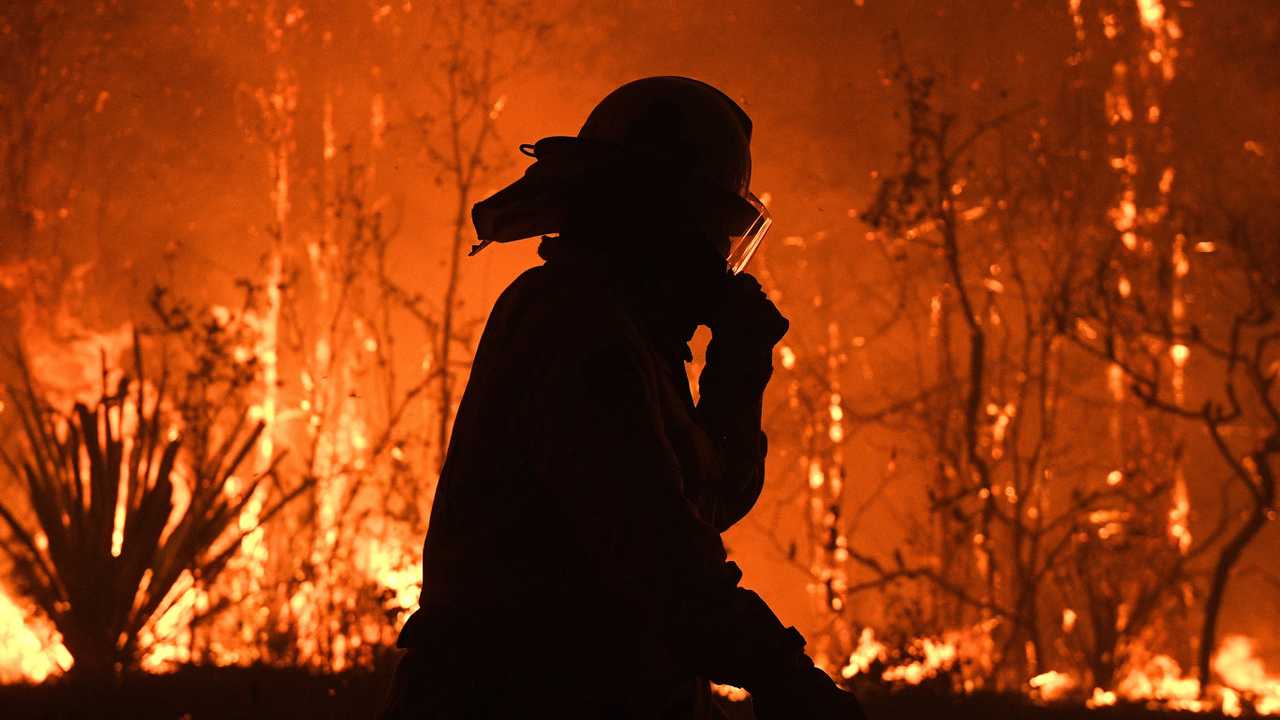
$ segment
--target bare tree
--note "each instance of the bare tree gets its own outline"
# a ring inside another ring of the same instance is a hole
[[[288,653],[298,652],[303,633],[312,649],[291,660],[305,662],[331,657],[355,626],[376,615],[380,627],[386,627],[385,588],[376,586],[377,578],[359,576],[372,569],[359,566],[361,550],[382,542],[400,563],[410,563],[415,556],[402,545],[405,538],[418,537],[425,526],[427,496],[420,484],[428,466],[414,458],[425,457],[433,439],[418,408],[435,377],[420,371],[403,383],[394,354],[397,323],[433,321],[421,308],[421,296],[403,287],[390,271],[388,253],[397,230],[386,225],[380,204],[374,197],[367,166],[354,160],[350,144],[336,152],[336,162],[344,165],[323,207],[335,225],[311,246],[306,266],[293,268],[282,300],[287,356],[298,364],[299,384],[289,397],[299,410],[287,413],[283,435],[301,450],[299,472],[316,483],[296,531],[281,539],[289,567],[271,610],[286,621],[277,624],[298,635],[282,645]],[[307,586],[308,614],[361,616],[337,629],[325,623],[300,628],[289,601]],[[350,595],[354,585],[361,595],[359,605],[353,609]]]
[[[1080,152],[1082,143],[1106,141],[1098,121],[1072,108],[1070,96],[1054,100],[1053,115],[1065,115],[1064,127],[1046,129],[1034,104],[1007,102],[976,123],[948,111],[935,76],[915,70],[898,55],[895,78],[905,95],[900,117],[907,140],[896,170],[883,175],[875,199],[863,215],[884,266],[871,282],[887,288],[878,304],[883,315],[860,319],[856,345],[839,338],[808,348],[818,401],[808,413],[823,413],[832,382],[823,366],[840,368],[849,352],[881,356],[858,361],[888,373],[862,398],[847,375],[840,380],[844,434],[863,433],[890,447],[890,467],[866,497],[880,502],[886,485],[915,477],[923,482],[927,511],[902,518],[909,542],[886,556],[870,551],[848,524],[874,511],[874,506],[837,509],[821,516],[838,527],[817,534],[829,547],[848,598],[838,604],[857,613],[856,595],[905,585],[919,588],[914,607],[900,611],[915,633],[986,627],[994,644],[988,662],[965,669],[966,681],[1016,686],[1056,662],[1080,663],[1100,687],[1113,683],[1127,644],[1159,621],[1187,577],[1187,558],[1144,507],[1175,503],[1166,454],[1112,454],[1124,431],[1096,407],[1105,403],[1107,364],[1075,349],[1062,309],[1096,290],[1090,280],[1094,260],[1109,244],[1094,230],[1105,223],[1110,195],[1105,155]],[[1117,576],[1116,562],[1142,568]],[[1146,443],[1167,441],[1160,426]],[[866,471],[852,468],[850,481]]]
[[[1125,257],[1097,267],[1097,285],[1105,289],[1087,314],[1099,331],[1076,340],[1119,368],[1135,396],[1149,409],[1201,428],[1220,462],[1220,471],[1245,499],[1245,510],[1231,510],[1227,484],[1223,486],[1222,515],[1217,527],[1200,544],[1207,547],[1220,537],[1206,587],[1196,664],[1203,692],[1211,682],[1210,663],[1216,645],[1218,620],[1233,570],[1276,512],[1276,477],[1280,458],[1280,400],[1276,385],[1280,360],[1280,287],[1274,274],[1262,269],[1278,266],[1274,200],[1259,202],[1258,193],[1250,193],[1246,207],[1218,193],[1188,197],[1180,232],[1175,227],[1156,235],[1161,262]],[[1167,310],[1179,284],[1196,302],[1179,301],[1186,314],[1172,319]],[[1186,398],[1187,371],[1205,397],[1198,406]],[[1254,188],[1275,184],[1258,183],[1254,176]]]
[[[432,108],[416,112],[414,116],[429,167],[451,191],[451,211],[445,255],[445,274],[431,343],[435,378],[437,471],[442,466],[457,397],[458,373],[468,367],[477,323],[462,317],[463,303],[458,293],[462,277],[461,264],[471,236],[470,210],[478,184],[497,166],[497,122],[507,101],[502,89],[528,61],[551,27],[523,4],[497,0],[478,2],[454,0],[437,4],[427,20],[437,31],[422,49],[426,61],[440,70],[428,80]]]

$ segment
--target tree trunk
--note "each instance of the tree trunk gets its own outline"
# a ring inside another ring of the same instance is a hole
[[[440,415],[437,430],[437,472],[442,472],[446,453],[450,427],[453,399],[453,387],[451,373],[451,352],[457,303],[456,298],[460,273],[460,263],[465,236],[464,231],[470,194],[468,185],[463,184],[458,187],[458,205],[454,219],[448,278],[442,306],[442,318],[439,345],[440,376],[438,398]]]
[[[1238,562],[1244,550],[1260,532],[1266,523],[1268,506],[1258,498],[1247,520],[1218,554],[1205,604],[1200,642],[1197,652],[1198,675],[1202,694],[1210,683],[1211,659],[1216,646],[1217,626],[1223,601],[1231,573]]]

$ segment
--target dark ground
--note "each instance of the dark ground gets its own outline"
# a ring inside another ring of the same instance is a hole
[[[376,717],[387,689],[388,673],[352,672],[334,675],[314,675],[302,670],[267,668],[188,668],[171,675],[134,677],[115,690],[91,692],[58,685],[34,686],[0,686],[0,720],[52,720],[90,718],[125,718],[143,720],[244,720],[260,718],[363,719]],[[1074,717],[1095,720],[1170,720],[1177,718],[1212,720],[1223,717],[1201,714],[1158,712],[1131,705],[1088,711],[1079,706],[1038,707],[1017,696],[985,694],[957,698],[929,688],[916,688],[891,694],[860,693],[870,720],[899,720],[942,718],[960,720],[994,718],[1017,720],[1066,720]],[[749,720],[750,714],[745,704],[730,704],[734,720]],[[529,717],[543,716],[531,707]]]

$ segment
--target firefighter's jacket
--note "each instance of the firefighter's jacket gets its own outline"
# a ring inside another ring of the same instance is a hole
[[[705,676],[732,682],[740,658],[724,658],[725,631],[751,635],[750,628],[733,629],[724,623],[738,577],[727,558],[719,534],[747,514],[762,489],[766,440],[760,429],[761,396],[769,376],[768,358],[740,364],[723,348],[711,353],[699,380],[700,400],[694,404],[684,367],[689,347],[645,300],[644,279],[613,270],[608,259],[544,239],[545,264],[525,272],[500,296],[487,322],[455,421],[425,540],[421,608],[405,626],[399,645],[412,649],[422,676],[409,682],[431,687],[437,704],[496,702],[510,694],[529,704],[556,703],[560,717],[705,717]]]

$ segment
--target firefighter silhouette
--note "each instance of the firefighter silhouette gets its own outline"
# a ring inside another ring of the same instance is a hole
[[[751,120],[737,104],[713,86],[683,77],[653,77],[630,82],[610,94],[593,110],[576,137],[552,137],[521,149],[536,159],[521,179],[472,208],[481,247],[540,235],[543,264],[525,272],[497,299],[481,339],[454,425],[425,540],[421,603],[401,632],[399,646],[407,650],[397,670],[386,718],[712,718],[721,716],[710,695],[709,680],[749,689],[758,718],[860,718],[859,706],[806,657],[801,634],[783,625],[758,595],[737,585],[741,574],[727,558],[719,535],[749,512],[763,488],[766,439],[760,428],[762,395],[771,373],[772,350],[789,325],[752,276],[742,272],[771,222],[762,203],[749,192]],[[690,338],[700,324],[712,332],[695,404],[685,372]]]

